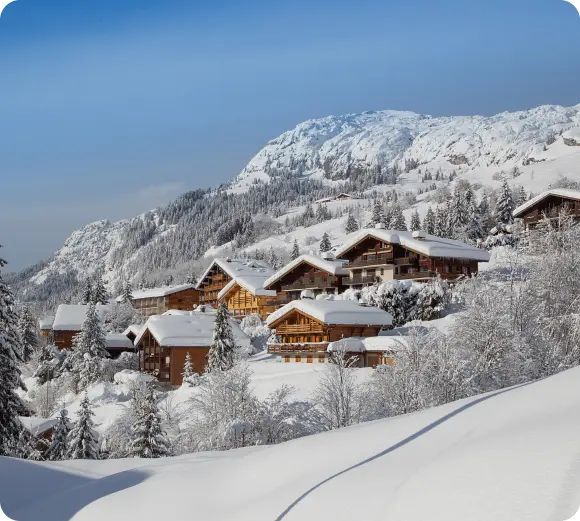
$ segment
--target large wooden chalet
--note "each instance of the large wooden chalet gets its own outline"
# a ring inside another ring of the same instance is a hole
[[[133,292],[132,305],[145,317],[161,314],[171,309],[186,310],[193,310],[200,302],[200,291],[192,284],[181,284],[183,285],[169,286],[142,290]],[[124,299],[120,295],[116,300],[120,304]]]
[[[202,374],[207,364],[207,356],[211,345],[216,316],[215,311],[204,312],[200,310],[187,313],[169,312],[165,314],[150,317],[135,340],[135,345],[139,355],[140,371],[154,375],[162,383],[174,386],[182,385],[183,380],[182,375],[186,356],[189,352],[194,371]],[[239,327],[235,321],[230,320],[236,345],[240,347],[249,347],[250,340]]]
[[[276,330],[276,341],[268,344],[268,353],[282,355],[284,362],[325,362],[329,344],[353,337],[376,337],[382,330],[392,327],[392,315],[377,308],[360,306],[357,302],[348,300],[332,300],[333,296],[321,300],[305,299],[296,300],[287,304],[268,317],[267,322],[268,327]]]
[[[358,288],[390,280],[408,280],[425,281],[438,276],[447,280],[455,280],[460,277],[478,274],[478,262],[489,262],[489,254],[485,250],[468,245],[459,241],[436,237],[420,231],[410,232],[386,230],[379,225],[375,228],[361,230],[350,236],[342,247],[336,251],[336,259],[349,262],[344,266],[348,271],[348,276],[342,278],[342,285],[349,287]]]
[[[338,294],[343,291],[342,278],[349,274],[345,266],[347,261],[340,261],[328,258],[324,259],[310,254],[306,254],[299,257],[289,263],[267,280],[264,284],[265,289],[275,291],[279,296],[281,303],[299,299],[303,290],[310,290],[315,297],[321,294]]]
[[[279,300],[276,291],[263,289],[264,283],[269,276],[265,275],[250,275],[238,276],[230,281],[218,294],[218,303],[225,302],[228,309],[234,317],[239,318],[252,314],[259,314],[263,320],[271,313],[276,310],[279,305]]]
[[[85,320],[88,307],[87,305],[69,305],[63,304],[58,307],[52,327],[52,334],[55,344],[60,350],[72,348],[74,336],[79,333]],[[103,320],[106,313],[110,308],[99,304],[95,307],[100,319]]]
[[[538,226],[538,224],[546,219],[550,220],[558,217],[563,213],[571,216],[576,220],[580,220],[580,191],[568,189],[551,189],[531,199],[514,210],[514,217],[522,220],[526,230],[532,230]]]
[[[264,261],[239,259],[219,258],[215,258],[198,281],[196,287],[202,294],[202,303],[210,305],[215,308],[218,304],[222,290],[234,279],[242,277],[264,277],[265,280],[273,274],[273,270]],[[239,305],[246,306],[244,303]]]

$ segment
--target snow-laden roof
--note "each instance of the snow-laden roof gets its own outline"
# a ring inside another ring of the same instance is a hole
[[[323,271],[335,276],[348,275],[348,271],[345,269],[346,261],[342,260],[329,260],[321,258],[311,254],[304,254],[291,261],[263,283],[265,288],[267,288],[294,269],[302,263],[305,262]]]
[[[76,305],[60,304],[57,310],[53,325],[53,331],[80,331],[86,316],[88,305]],[[109,310],[108,306],[97,304],[96,309],[100,319],[103,320],[105,315]]]
[[[127,336],[131,333],[135,335],[136,336],[139,334],[141,330],[144,326],[142,325],[133,324],[128,326],[126,330],[121,333],[126,336]]]
[[[209,273],[216,265],[218,266],[233,279],[243,276],[262,276],[266,278],[270,277],[274,271],[266,262],[252,259],[237,259],[215,258],[200,278],[196,286],[198,289]]]
[[[551,189],[544,192],[526,202],[515,209],[513,213],[514,217],[519,217],[528,210],[544,199],[550,196],[554,196],[578,200],[580,200],[580,191],[576,190],[568,189]]]
[[[134,349],[134,346],[130,339],[125,335],[121,333],[107,333],[105,340],[107,349]]]
[[[133,300],[139,300],[147,298],[155,298],[162,297],[177,293],[183,291],[196,288],[195,284],[182,284],[180,285],[174,285],[155,288],[140,290],[136,291],[132,291]],[[116,301],[119,303],[123,301],[123,295],[117,297]]]
[[[228,293],[236,284],[245,289],[254,296],[265,296],[276,297],[277,293],[273,290],[268,290],[264,289],[265,281],[269,279],[270,275],[267,276],[263,275],[242,275],[244,276],[239,276],[233,279],[219,292],[218,297],[220,299]]]
[[[216,315],[212,314],[192,312],[188,315],[158,315],[150,317],[135,341],[136,346],[148,329],[159,345],[165,347],[209,347],[212,341],[214,327]],[[230,319],[232,330],[236,344],[241,347],[247,347],[251,344],[249,337],[242,331],[237,323]]]
[[[55,319],[55,317],[51,315],[47,316],[45,316],[39,319],[39,327],[41,330],[50,329],[52,328],[53,323]]]
[[[360,242],[368,237],[373,237],[379,240],[392,244],[397,244],[416,252],[434,258],[446,258],[467,259],[482,262],[489,262],[489,254],[486,250],[474,247],[462,242],[450,239],[442,238],[423,233],[423,239],[413,238],[413,232],[399,231],[376,228],[362,229],[348,236],[343,246],[336,251],[336,256],[338,257],[344,254]]]
[[[214,314],[218,311],[214,307],[208,304],[199,304],[195,309],[191,311],[181,310],[168,310],[161,315],[165,316],[169,315],[182,316],[188,316],[192,314],[198,314],[202,313],[209,314]]]
[[[292,301],[270,315],[267,319],[268,327],[293,310],[298,310],[326,324],[341,324],[364,325],[381,326],[386,327],[392,325],[392,316],[387,312],[375,307],[367,307],[361,306],[354,301],[348,300],[315,300],[306,299]]]
[[[41,435],[51,429],[57,424],[59,420],[55,418],[50,419],[38,417],[19,417],[19,419],[22,424],[29,432],[35,436]]]
[[[407,343],[407,339],[412,330],[422,335],[428,334],[431,328],[420,326],[402,327],[391,330],[382,331],[379,336],[369,337],[353,337],[341,339],[340,341],[328,343],[327,351],[331,352],[344,349],[348,352],[396,352],[406,347]]]

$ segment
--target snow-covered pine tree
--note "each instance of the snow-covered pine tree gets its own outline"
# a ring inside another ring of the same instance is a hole
[[[277,256],[273,248],[273,246],[271,246],[269,251],[268,254],[268,258],[267,262],[272,268],[276,270],[279,269],[279,261]]]
[[[465,205],[464,199],[461,194],[459,187],[456,187],[451,204],[449,217],[450,221],[451,235],[459,234],[468,221],[467,209]]]
[[[187,382],[193,375],[194,374],[193,365],[191,361],[191,355],[189,351],[186,354],[183,370],[182,374],[183,380],[183,382]]]
[[[345,228],[345,232],[349,234],[358,231],[358,224],[355,218],[351,212],[349,212],[348,217]]]
[[[82,294],[82,304],[87,304],[93,300],[93,293],[92,284],[90,278],[87,278],[85,281]]]
[[[328,212],[329,214],[328,209],[325,205],[319,204],[318,205],[316,211],[316,219],[318,223],[320,223],[326,220],[328,220],[329,217]]]
[[[20,337],[17,330],[18,319],[14,310],[14,300],[10,289],[4,281],[0,272],[0,456],[9,456],[16,448],[23,429],[18,417],[26,409],[22,401],[15,392],[17,388],[25,389],[18,366],[22,361],[22,349]],[[0,270],[7,262],[0,258]]]
[[[195,272],[190,272],[187,277],[186,282],[186,284],[196,284],[198,278]]]
[[[94,433],[94,423],[92,419],[94,414],[86,392],[84,397],[80,404],[77,420],[69,433],[67,459],[83,459],[94,460],[99,459],[99,453],[97,439]]]
[[[321,240],[320,245],[320,253],[324,253],[330,251],[332,247],[332,244],[331,244],[329,235],[325,232]]]
[[[108,296],[105,288],[102,276],[98,275],[96,278],[94,288],[93,286],[92,301],[95,304],[107,304],[108,300]]]
[[[446,212],[442,206],[439,206],[436,211],[435,222],[435,228],[434,235],[442,238],[446,238],[448,233],[448,221]]]
[[[483,239],[486,235],[481,219],[479,212],[479,207],[474,203],[476,202],[472,200],[470,210],[470,217],[468,223],[465,228],[465,237],[474,243],[481,239]]]
[[[431,235],[435,235],[435,215],[433,211],[430,205],[423,221],[422,230]]]
[[[489,201],[487,196],[483,195],[481,200],[478,206],[478,211],[484,230],[489,231],[494,226],[492,217],[491,216]]]
[[[122,298],[122,302],[125,303],[131,303],[133,299],[132,290],[132,286],[128,279],[123,287]]]
[[[71,430],[70,424],[71,424],[70,420],[67,415],[68,411],[63,408],[60,412],[58,422],[53,432],[51,443],[46,455],[46,459],[53,461],[60,461],[66,459],[69,449],[69,434]]]
[[[296,259],[300,256],[300,252],[298,243],[296,239],[294,241],[292,250],[291,255],[291,260],[295,260]]]
[[[26,305],[20,313],[18,327],[19,332],[22,345],[22,357],[24,362],[28,362],[38,347],[38,339],[35,321],[29,309]]]
[[[412,215],[411,219],[410,228],[411,226],[411,231],[417,231],[421,230],[421,226],[420,217],[418,212],[415,208],[415,210]]]
[[[407,231],[407,226],[406,221],[401,208],[399,204],[395,204],[392,209],[392,211],[389,225],[388,226],[390,229],[400,231]]]
[[[162,428],[159,410],[155,400],[154,391],[151,386],[140,398],[141,402],[137,408],[137,418],[131,428],[132,435],[131,450],[132,457],[149,458],[157,458],[169,456],[171,452],[169,442]]]
[[[231,327],[229,320],[229,315],[225,301],[217,309],[212,342],[208,355],[208,371],[212,371],[219,370],[223,371],[231,369],[234,364],[234,358],[235,344]]]
[[[509,224],[513,224],[514,220],[513,213],[515,206],[513,199],[512,192],[506,179],[504,179],[502,185],[502,189],[496,204],[495,218],[498,223]]]
[[[379,200],[376,200],[373,207],[371,219],[371,226],[375,226],[378,224],[386,224],[386,222],[383,205]]]

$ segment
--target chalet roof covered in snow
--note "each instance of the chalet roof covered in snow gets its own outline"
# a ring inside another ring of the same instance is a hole
[[[311,254],[304,254],[293,260],[286,265],[264,282],[264,287],[268,288],[284,276],[289,273],[302,263],[305,262],[331,275],[338,276],[348,275],[348,271],[345,269],[346,261],[340,260],[336,260],[324,259]]]
[[[43,330],[51,329],[55,319],[55,317],[51,315],[48,316],[45,316],[39,319],[39,327],[42,331]]]
[[[526,202],[515,209],[513,213],[514,217],[521,217],[525,212],[533,207],[544,199],[548,197],[553,196],[580,201],[580,191],[576,190],[568,189],[551,189],[542,193]]]
[[[197,287],[193,284],[183,284],[179,285],[173,285],[135,291],[132,292],[133,300],[139,300],[147,298],[156,298],[163,297],[183,291],[190,289],[194,289]],[[117,297],[116,301],[119,303],[123,301],[123,295]]]
[[[269,279],[269,276],[267,277],[263,275],[254,276],[250,275],[245,275],[243,276],[239,276],[231,280],[218,294],[218,298],[224,297],[236,284],[245,289],[254,296],[267,296],[274,297],[277,295],[276,291],[264,289],[265,281]]]
[[[348,236],[343,246],[336,251],[336,256],[339,257],[347,252],[359,243],[369,237],[372,237],[391,244],[398,244],[420,254],[434,258],[451,258],[472,260],[482,262],[489,262],[489,254],[486,250],[474,247],[462,242],[450,239],[442,238],[424,233],[422,233],[422,238],[414,237],[412,232],[389,230],[378,228],[362,229]]]
[[[150,317],[135,342],[137,346],[147,330],[162,347],[206,347],[211,346],[216,315],[212,314],[191,312],[187,315],[159,315]],[[236,322],[230,320],[233,334],[236,344],[241,347],[249,347],[250,339],[240,328]]]
[[[392,325],[393,318],[389,313],[378,308],[361,306],[357,302],[349,300],[318,300],[303,299],[290,302],[270,315],[267,320],[267,325],[270,326],[275,323],[293,310],[297,310],[308,315],[317,320],[326,324],[341,324],[378,326],[387,327]]]
[[[20,421],[26,430],[28,430],[31,434],[35,436],[39,436],[45,433],[54,427],[55,427],[59,420],[55,418],[50,419],[38,417],[19,417]]]
[[[251,259],[239,259],[215,258],[200,278],[196,286],[198,289],[210,273],[216,267],[220,268],[233,279],[241,277],[256,277],[257,281],[261,276],[266,279],[272,275],[274,271],[268,264],[262,261]]]
[[[123,333],[107,333],[105,338],[106,348],[109,349],[134,349],[134,346],[130,339]]]
[[[136,336],[138,335],[141,330],[141,329],[145,326],[136,324],[133,324],[128,326],[126,330],[121,333],[126,336],[127,336],[132,333]]]
[[[53,325],[53,331],[80,331],[86,316],[88,305],[76,305],[60,304],[57,310]],[[105,315],[109,310],[108,306],[97,304],[96,309],[100,319],[103,320]]]

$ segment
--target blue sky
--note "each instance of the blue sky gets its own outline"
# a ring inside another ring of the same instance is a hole
[[[127,218],[166,202],[190,188],[213,186],[234,176],[266,142],[305,119],[334,114],[383,109],[411,110],[435,115],[488,114],[551,103],[566,105],[580,104],[580,19],[573,6],[560,0],[296,0],[292,1],[164,0],[19,0],[8,6],[0,19],[0,242],[13,270],[42,259],[58,248],[71,231],[92,220]]]

